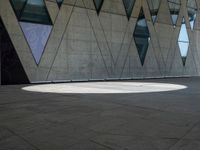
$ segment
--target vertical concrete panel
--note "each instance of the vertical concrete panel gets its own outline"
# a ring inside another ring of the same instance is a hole
[[[150,41],[148,50],[146,56],[146,57],[143,68],[144,70],[144,77],[160,77],[161,75],[161,71],[160,73],[159,67],[157,61],[157,59],[153,50],[152,43],[151,41]]]
[[[169,70],[169,76],[174,76],[181,77],[179,76],[183,75],[184,68],[180,52],[178,45],[177,43],[176,48],[174,51],[174,52],[173,56],[170,57],[174,59],[170,59],[172,60],[171,63]]]
[[[45,0],[45,1],[47,8],[48,11],[52,21],[54,23],[58,14],[59,9],[57,3],[58,2],[54,2]]]
[[[64,36],[64,34],[67,28],[68,23],[71,17],[73,6],[62,5],[62,6],[57,17],[54,25],[47,45],[43,55],[41,59],[41,61],[37,71],[37,77],[36,81],[38,80],[45,81],[43,80],[48,80],[49,74],[52,68],[52,66],[54,62],[57,55],[58,50],[60,46],[62,40]]]
[[[186,61],[186,63],[183,69],[183,75],[188,76],[197,76],[197,70],[196,66],[195,61],[192,50],[189,48],[188,55]]]

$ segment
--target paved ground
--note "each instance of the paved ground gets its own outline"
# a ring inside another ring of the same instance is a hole
[[[189,88],[175,91],[149,93],[99,94],[52,94],[28,92],[21,90],[21,86],[4,86],[0,87],[0,150],[200,150],[200,78],[187,78],[183,79],[149,80],[146,82],[160,82],[186,85]]]

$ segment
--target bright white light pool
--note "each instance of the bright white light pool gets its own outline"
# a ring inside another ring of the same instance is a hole
[[[136,82],[82,82],[80,83],[70,83],[52,84],[48,84],[36,85],[24,87],[22,89],[26,91],[36,92],[47,93],[70,93],[93,94],[116,93],[144,93],[159,92],[172,91],[185,89],[188,87],[184,85],[165,83]]]

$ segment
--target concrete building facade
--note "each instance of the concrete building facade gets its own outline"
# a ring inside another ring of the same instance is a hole
[[[151,5],[148,0],[135,0],[133,6],[126,8],[126,2],[122,0],[105,0],[95,5],[95,0],[65,0],[58,5],[57,0],[44,0],[45,6],[51,21],[49,25],[44,28],[39,26],[32,28],[23,23],[23,19],[18,18],[13,5],[10,0],[0,0],[0,14],[2,22],[7,32],[26,75],[30,83],[37,82],[51,82],[89,80],[122,79],[155,78],[169,77],[200,76],[200,1],[191,0],[182,0],[177,5],[175,14],[169,5],[176,1],[164,0],[158,0],[154,1],[158,8],[158,12],[151,10]],[[148,29],[149,35],[146,39],[148,43],[143,59],[140,56],[140,46],[144,46],[144,41],[137,43],[136,31],[140,17],[145,17],[145,21]],[[40,36],[46,38],[39,55],[37,52],[38,48],[29,43],[41,42]],[[180,36],[180,30],[185,26],[186,28],[188,41],[181,41]],[[187,5],[190,1],[196,10],[195,17],[192,22],[191,15],[187,12],[191,7]],[[189,44],[189,47],[185,57],[181,52],[180,42]],[[11,78],[15,78],[15,73],[11,72]],[[178,19],[174,22],[173,18]],[[42,35],[41,31],[45,31]],[[31,37],[28,40],[27,36]]]

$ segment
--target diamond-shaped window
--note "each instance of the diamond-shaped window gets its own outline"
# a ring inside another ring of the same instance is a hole
[[[149,7],[152,19],[153,23],[155,23],[157,19],[159,9],[161,1],[162,0],[147,0]]]
[[[197,5],[196,0],[188,0],[187,7],[188,13],[190,24],[192,31],[194,28],[196,19],[197,11]]]
[[[186,25],[185,20],[183,17],[182,22],[182,23],[179,35],[178,44],[180,49],[180,53],[182,58],[183,64],[185,66],[187,56],[189,47],[189,39]]]
[[[176,27],[177,20],[178,18],[181,5],[181,4],[180,0],[168,0],[169,7],[170,11],[171,18],[173,26]]]
[[[142,66],[144,63],[145,59],[149,44],[150,36],[149,30],[147,24],[144,14],[143,8],[141,8],[140,12],[136,25],[135,30],[133,34],[133,35],[135,42],[138,52],[141,62]]]
[[[127,16],[128,19],[130,19],[133,9],[135,2],[135,0],[123,0],[124,5]]]
[[[99,15],[101,8],[103,4],[104,0],[93,0],[98,16]]]

